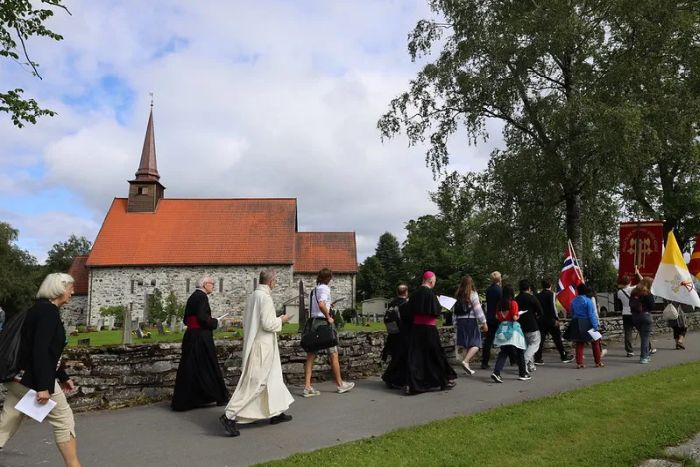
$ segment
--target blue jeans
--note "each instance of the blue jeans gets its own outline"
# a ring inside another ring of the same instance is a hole
[[[651,314],[652,313],[646,312],[639,314],[633,314],[632,319],[633,323],[639,334],[641,342],[640,355],[641,359],[649,358],[650,354],[650,338],[653,321]]]

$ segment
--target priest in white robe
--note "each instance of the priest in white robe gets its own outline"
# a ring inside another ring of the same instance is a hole
[[[271,294],[276,281],[274,271],[267,270],[260,273],[259,284],[254,292],[248,298],[243,318],[244,334],[242,364],[242,373],[236,389],[220,419],[229,436],[239,436],[236,424],[245,424],[268,418],[274,424],[291,420],[291,416],[284,413],[294,400],[284,383],[277,337],[277,333],[281,331],[283,323],[288,321],[288,315],[277,317]]]

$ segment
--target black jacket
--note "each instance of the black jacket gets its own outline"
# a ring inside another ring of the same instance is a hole
[[[188,299],[185,307],[185,311],[183,321],[187,326],[188,322],[188,318],[191,316],[195,316],[201,328],[212,330],[218,328],[218,320],[211,317],[211,310],[207,294],[203,291],[197,288]]]
[[[545,322],[550,325],[553,325],[555,321],[559,319],[556,309],[554,301],[554,293],[550,290],[545,289],[537,294],[537,298],[543,310],[543,316],[541,321]]]
[[[519,310],[522,313],[525,309],[527,312],[520,315],[518,321],[524,333],[534,332],[539,330],[538,321],[543,316],[541,304],[534,295],[522,291],[516,298]]]
[[[53,394],[56,378],[63,383],[69,379],[62,363],[59,367],[60,358],[67,342],[65,330],[61,320],[59,308],[46,299],[38,299],[28,311],[22,328],[19,355],[20,369],[24,371],[20,383],[38,392],[46,390]]]

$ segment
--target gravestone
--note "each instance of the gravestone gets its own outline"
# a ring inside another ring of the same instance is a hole
[[[159,335],[165,335],[165,331],[162,322],[158,322],[156,325],[157,330]]]
[[[123,323],[122,344],[132,344],[132,327],[131,312],[128,307],[124,310]]]
[[[139,339],[143,339],[145,337],[145,333],[143,331],[140,326],[136,328],[136,335]]]
[[[77,343],[79,347],[80,346],[90,346],[90,338],[84,338],[82,339],[78,339]]]
[[[177,330],[178,317],[176,316],[171,316],[170,319],[169,327],[171,332],[176,332]]]

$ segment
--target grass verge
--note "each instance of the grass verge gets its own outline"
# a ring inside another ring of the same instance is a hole
[[[630,466],[662,454],[664,447],[678,444],[700,431],[700,361],[609,382],[532,401],[497,408],[469,416],[462,416],[430,423],[422,426],[397,430],[381,436],[302,454],[296,454],[286,459],[259,465],[280,466],[346,466],[351,465],[432,466],[437,465],[490,466]],[[421,402],[418,395],[406,405]]]

